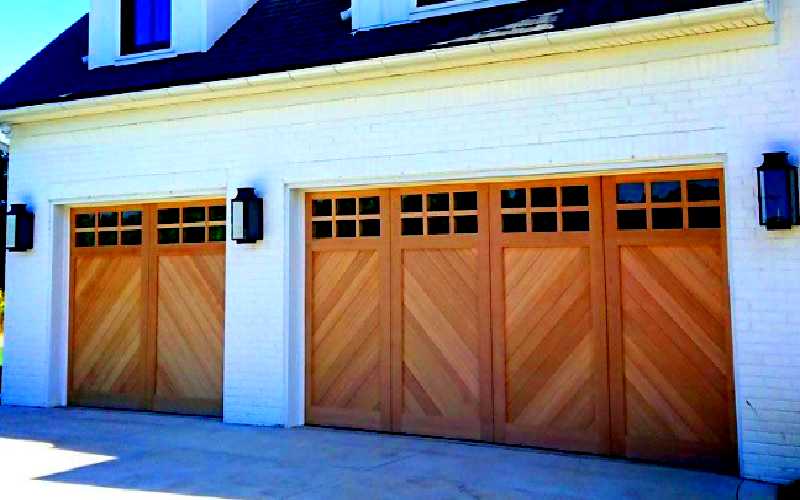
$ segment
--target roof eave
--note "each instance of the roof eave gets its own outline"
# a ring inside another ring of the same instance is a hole
[[[0,123],[15,124],[66,118],[84,115],[173,104],[350,82],[381,77],[402,75],[565,53],[632,45],[640,43],[774,24],[777,19],[777,0],[751,0],[740,3],[556,32],[540,33],[514,38],[441,48],[420,52],[253,76],[82,99],[29,106],[0,111]]]

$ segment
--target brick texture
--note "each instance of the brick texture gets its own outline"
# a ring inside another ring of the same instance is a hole
[[[58,344],[64,337],[55,326],[62,289],[54,285],[54,265],[64,248],[52,216],[56,205],[108,200],[118,201],[211,193],[234,196],[236,186],[255,186],[266,199],[266,241],[254,246],[228,245],[224,412],[226,421],[279,426],[289,421],[288,290],[287,191],[294,186],[346,185],[407,180],[452,179],[541,172],[611,170],[633,163],[675,165],[701,156],[723,160],[726,172],[729,258],[741,464],[743,476],[776,482],[800,478],[800,317],[800,229],[772,234],[757,226],[755,170],[764,152],[783,150],[800,153],[800,0],[782,1],[777,44],[681,57],[687,47],[705,44],[703,37],[632,47],[319,88],[16,126],[12,140],[10,200],[30,203],[37,211],[36,249],[28,255],[9,254],[3,403],[27,405],[58,405]]]

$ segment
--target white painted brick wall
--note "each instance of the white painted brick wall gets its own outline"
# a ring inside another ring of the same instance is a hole
[[[37,214],[36,250],[26,255],[9,255],[3,400],[6,404],[49,405],[64,403],[55,345],[64,340],[57,313],[63,294],[52,274],[64,242],[54,235],[51,205],[91,201],[95,199],[122,200],[226,192],[230,198],[238,186],[255,185],[266,198],[266,240],[255,247],[228,245],[225,369],[225,420],[232,422],[284,425],[290,418],[287,376],[288,296],[287,188],[293,186],[362,184],[375,181],[483,177],[503,174],[622,168],[634,160],[646,165],[681,163],[689,158],[724,158],[727,182],[729,255],[742,472],[747,477],[778,481],[800,478],[800,257],[800,230],[769,234],[757,226],[755,172],[761,153],[781,149],[800,153],[800,0],[783,0],[778,45],[671,59],[662,56],[708,40],[699,38],[422,75],[136,111],[16,127],[13,135],[10,199],[33,204]]]

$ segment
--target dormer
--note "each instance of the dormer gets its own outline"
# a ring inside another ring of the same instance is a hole
[[[92,0],[90,12],[89,45],[88,66],[92,69],[104,66],[122,65],[173,57],[181,54],[206,51],[259,0]]]
[[[355,31],[373,29],[397,24],[417,21],[428,18],[479,9],[522,2],[526,0],[352,0],[352,8],[348,14],[352,17],[352,26]]]

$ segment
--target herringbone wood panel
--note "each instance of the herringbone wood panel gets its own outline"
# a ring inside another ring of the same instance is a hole
[[[729,411],[728,384],[730,376],[727,360],[726,304],[724,267],[719,249],[712,246],[689,247],[671,246],[625,247],[620,250],[621,265],[622,317],[626,403],[627,411],[626,430],[628,436],[636,439],[672,441],[726,450],[730,445],[728,426]]]
[[[603,178],[608,310],[612,441],[614,452],[625,456],[731,470],[735,465],[736,440],[726,257],[724,179],[720,169],[691,172],[670,172]],[[667,230],[656,228],[656,214],[667,205],[683,212],[682,228]],[[698,207],[709,212],[719,211],[719,227],[698,227],[691,214]],[[646,203],[632,204],[619,200],[619,184],[627,184],[627,189],[644,189]],[[648,224],[634,228],[618,216],[627,210],[645,211]],[[666,185],[680,186],[680,193],[668,203],[656,195],[658,184],[662,190]],[[692,193],[692,184],[698,181],[718,188]]]
[[[170,402],[170,407],[179,410],[190,411],[184,402],[205,401],[205,406],[221,410],[222,390],[222,365],[225,306],[225,253],[211,254],[179,255],[163,255],[158,257],[158,311],[156,397],[161,403]]]
[[[75,257],[74,272],[74,293],[73,302],[71,399],[79,401],[84,398],[113,397],[124,406],[126,399],[130,401],[141,398],[145,390],[144,365],[143,355],[145,330],[142,297],[142,259],[137,255],[106,255]]]
[[[403,419],[422,422],[428,419],[430,428],[445,424],[448,418],[467,423],[464,437],[480,437],[479,334],[478,273],[478,252],[474,249],[445,249],[441,250],[404,250],[403,255],[403,346]]]
[[[596,390],[594,377],[597,364],[595,357],[596,343],[592,322],[590,266],[589,251],[584,248],[534,248],[530,249],[506,249],[505,263],[507,411],[507,418],[510,425],[574,432],[582,434],[591,432],[595,419]]]
[[[341,414],[350,415],[352,425],[376,428],[380,425],[381,399],[380,353],[380,264],[377,250],[349,251],[340,250],[313,253],[312,322],[310,340],[310,376],[309,385],[311,406],[308,419],[309,423],[330,424],[329,419]],[[346,421],[337,421],[337,425],[346,425]]]

